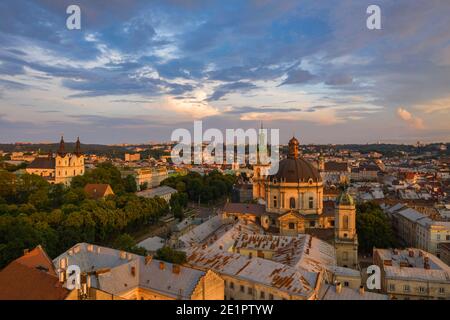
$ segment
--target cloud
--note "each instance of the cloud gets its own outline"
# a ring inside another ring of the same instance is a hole
[[[315,78],[315,76],[309,72],[310,71],[299,69],[298,69],[290,71],[287,75],[287,78],[285,79],[281,85],[292,84],[299,84],[306,83]]]
[[[215,101],[220,99],[226,95],[230,93],[245,93],[252,90],[257,88],[257,86],[251,83],[247,82],[243,82],[239,81],[239,82],[226,83],[215,88],[214,92],[208,99],[208,101]]]
[[[414,107],[422,111],[427,114],[439,113],[443,113],[448,114],[450,110],[450,97],[446,97],[444,98],[436,99],[431,101],[419,104]]]
[[[413,115],[412,113],[403,108],[399,107],[397,110],[397,113],[398,117],[404,121],[410,126],[416,129],[424,129],[425,127],[422,119]]]

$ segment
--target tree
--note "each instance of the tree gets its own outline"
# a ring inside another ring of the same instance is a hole
[[[358,235],[359,249],[361,253],[372,253],[373,247],[382,248],[396,247],[396,243],[393,231],[389,220],[377,203],[367,202],[369,203],[364,203],[357,206],[356,225]]]
[[[113,245],[115,249],[121,250],[133,253],[140,255],[146,255],[147,253],[146,249],[141,247],[138,247],[135,242],[135,241],[130,235],[125,233],[117,237]]]
[[[169,247],[166,246],[162,248],[157,250],[155,257],[155,259],[161,260],[172,263],[178,264],[182,264],[186,262],[186,253],[184,252],[175,250]]]

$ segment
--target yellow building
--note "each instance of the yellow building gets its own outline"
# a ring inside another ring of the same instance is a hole
[[[27,173],[41,176],[53,184],[57,184],[61,183],[67,185],[69,185],[73,177],[84,174],[85,170],[84,161],[84,156],[81,151],[81,143],[78,137],[73,154],[67,151],[66,153],[64,140],[62,136],[61,139],[58,150],[55,156],[51,153],[46,157],[39,157],[32,161],[26,169]]]
[[[299,152],[299,142],[294,136],[289,142],[289,153],[287,158],[279,161],[279,169],[277,173],[272,175],[264,175],[267,171],[267,166],[255,165],[253,182],[254,186],[254,199],[263,200],[266,208],[267,216],[262,217],[262,220],[268,221],[270,226],[278,228],[281,234],[286,235],[294,235],[305,232],[305,228],[318,228],[325,227],[326,224],[322,215],[323,211],[323,183],[319,172],[317,168],[302,157]]]

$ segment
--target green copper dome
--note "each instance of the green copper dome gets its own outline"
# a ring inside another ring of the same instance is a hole
[[[348,193],[344,191],[338,197],[336,203],[339,205],[355,205],[354,200],[349,193]]]

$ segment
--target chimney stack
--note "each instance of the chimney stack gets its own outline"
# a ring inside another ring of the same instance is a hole
[[[23,250],[23,255],[25,255],[29,253],[29,249],[28,248]]]
[[[60,283],[64,283],[65,281],[65,274],[66,276],[65,270],[59,270],[59,281]]]
[[[365,289],[363,285],[361,285],[359,289],[359,291],[360,295],[364,295],[365,291]]]
[[[339,282],[337,282],[336,285],[336,293],[339,294],[341,293],[342,288],[342,284]]]
[[[179,274],[181,270],[180,265],[174,264],[172,266],[172,272],[175,274]]]
[[[134,278],[136,274],[136,268],[137,267],[133,266],[131,268],[131,274]]]
[[[411,248],[409,251],[409,257],[414,257],[414,252]]]
[[[165,268],[165,263],[162,261],[160,261],[159,265],[159,269],[162,270],[166,269]]]
[[[153,257],[152,255],[147,255],[145,258],[145,264],[147,265],[152,262]]]

